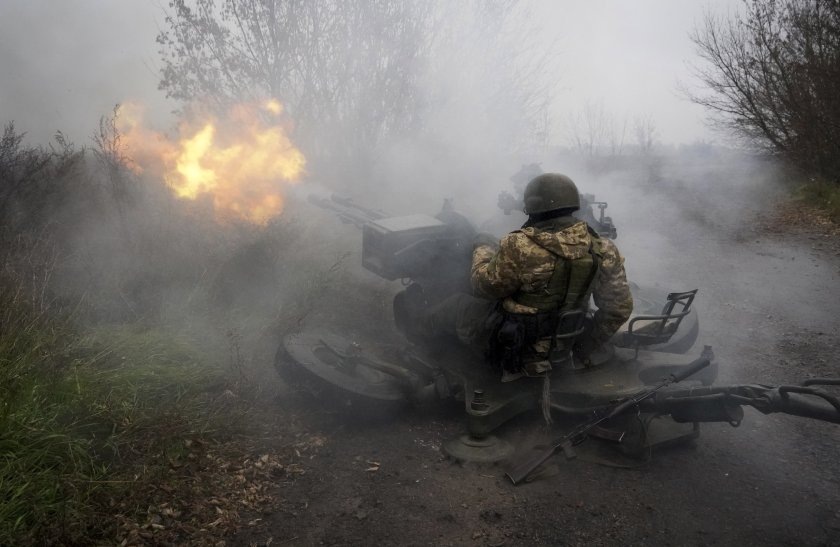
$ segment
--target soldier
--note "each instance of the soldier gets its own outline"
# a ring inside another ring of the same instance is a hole
[[[438,330],[454,329],[461,341],[490,348],[486,356],[503,371],[503,380],[515,379],[523,374],[534,376],[544,374],[551,370],[551,364],[569,358],[572,349],[579,360],[586,364],[591,353],[606,342],[631,315],[633,303],[621,257],[614,243],[597,235],[585,222],[571,216],[580,206],[580,197],[574,182],[565,175],[546,173],[533,178],[524,191],[524,207],[529,219],[521,228],[510,233],[497,242],[488,234],[481,234],[475,239],[470,280],[476,296],[458,295],[436,307],[428,318]],[[598,309],[582,335],[570,337],[575,347],[563,347],[556,334],[564,334],[564,329],[577,330],[579,322],[567,325],[557,323],[563,312],[587,311],[591,295]]]
[[[579,205],[578,210],[574,212],[573,216],[584,221],[602,237],[613,239],[617,238],[617,232],[610,217],[605,216],[606,203],[596,202],[594,194],[578,194]],[[539,163],[525,165],[509,179],[514,183],[514,190],[518,196],[522,196],[527,183],[543,173]],[[498,197],[498,206],[504,213],[507,218],[514,212],[524,212],[524,199],[517,199],[511,192],[501,191]],[[510,220],[505,221],[499,218],[495,218],[482,226],[490,231],[496,233],[495,229],[501,226],[509,226],[503,230],[509,231]],[[600,217],[597,219],[592,206],[600,207]],[[519,217],[516,213],[513,217]]]

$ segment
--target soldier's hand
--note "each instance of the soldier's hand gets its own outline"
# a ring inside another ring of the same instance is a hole
[[[584,334],[578,339],[573,348],[575,354],[582,362],[588,362],[591,355],[600,345],[591,336]]]
[[[494,236],[486,232],[480,232],[474,237],[473,244],[473,249],[482,246],[489,246],[495,249],[499,248],[499,240]]]

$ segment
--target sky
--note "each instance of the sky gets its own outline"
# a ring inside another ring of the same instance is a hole
[[[14,121],[17,129],[26,132],[30,141],[43,144],[59,129],[78,142],[87,143],[102,116],[108,114],[116,104],[133,100],[147,105],[147,120],[162,131],[175,125],[170,112],[178,106],[157,89],[160,64],[155,38],[164,21],[165,0],[1,0],[0,5],[0,122]],[[563,122],[588,103],[599,105],[617,121],[650,115],[656,127],[658,140],[664,143],[686,143],[718,140],[718,136],[705,126],[703,110],[679,95],[678,84],[694,85],[689,66],[695,55],[688,35],[705,11],[724,12],[738,6],[738,0],[596,0],[584,1],[534,0],[531,6],[548,38],[556,39],[559,53],[560,87],[553,109],[555,144],[564,144]]]
[[[617,121],[627,118],[630,125],[635,117],[651,115],[657,130],[658,138],[665,142],[690,143],[699,140],[712,140],[719,138],[705,126],[703,109],[687,100],[679,92],[679,86],[697,86],[691,71],[691,64],[696,63],[694,46],[689,37],[693,28],[701,23],[705,12],[726,13],[739,5],[738,0],[639,0],[629,1],[607,0],[590,0],[586,2],[547,2],[540,4],[542,19],[557,29],[561,60],[563,89],[555,106],[555,118],[561,122],[587,102],[603,106],[604,111]]]

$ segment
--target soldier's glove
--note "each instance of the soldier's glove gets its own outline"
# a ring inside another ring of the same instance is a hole
[[[481,232],[476,235],[473,240],[473,247],[474,249],[481,246],[489,246],[496,250],[499,246],[499,241],[496,237],[491,234],[485,232]]]
[[[589,359],[593,352],[601,346],[601,343],[593,336],[595,328],[595,323],[590,315],[583,320],[583,332],[578,336],[572,349],[576,357],[588,365]]]
[[[600,346],[590,335],[583,335],[576,342],[573,348],[575,356],[581,361],[588,365],[591,354]]]

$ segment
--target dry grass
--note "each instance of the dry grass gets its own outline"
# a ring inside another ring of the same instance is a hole
[[[829,237],[835,237],[840,235],[840,223],[827,211],[819,206],[799,201],[783,203],[777,209],[770,229],[777,231],[793,229],[807,229]]]

